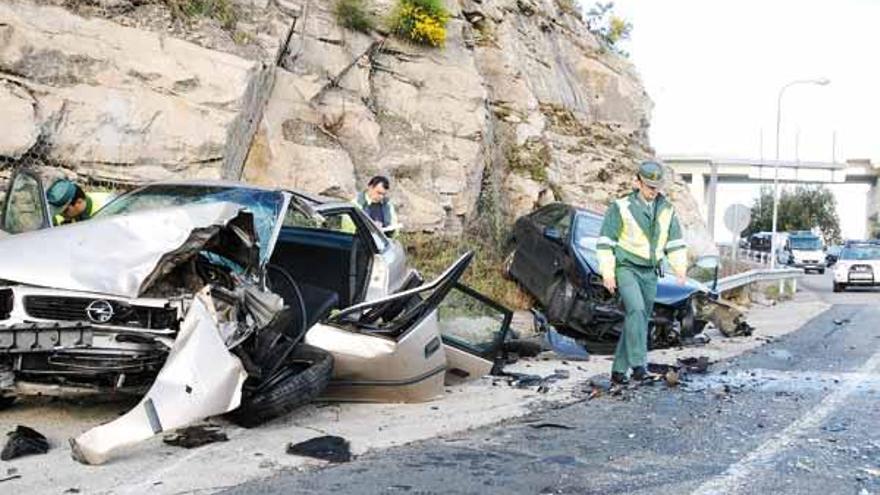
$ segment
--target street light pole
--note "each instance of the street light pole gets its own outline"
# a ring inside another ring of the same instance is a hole
[[[777,255],[777,227],[779,194],[779,174],[780,152],[780,135],[781,113],[781,104],[783,95],[786,89],[794,85],[801,84],[807,84],[826,85],[831,82],[826,78],[819,79],[797,80],[788,83],[783,86],[778,93],[777,106],[776,138],[774,184],[774,194],[771,239],[771,253],[770,268],[775,268]]]

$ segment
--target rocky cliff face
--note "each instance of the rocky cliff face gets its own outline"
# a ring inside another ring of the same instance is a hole
[[[339,27],[330,0],[238,0],[239,18],[235,29],[221,29],[216,21],[181,21],[160,3],[128,0],[44,1],[11,0],[0,5],[0,107],[16,124],[0,137],[0,153],[9,163],[28,159],[66,166],[89,178],[130,183],[178,176],[241,178],[256,183],[294,187],[321,194],[349,197],[374,173],[389,174],[402,220],[408,229],[458,233],[479,219],[502,223],[543,203],[559,200],[600,208],[630,187],[637,162],[651,155],[646,133],[651,104],[631,64],[604,49],[562,0],[446,0],[451,15],[444,49],[420,47],[379,33],[362,34]],[[685,187],[673,182],[668,189],[695,241],[705,238],[705,231]],[[392,0],[367,2],[379,17],[392,10]]]

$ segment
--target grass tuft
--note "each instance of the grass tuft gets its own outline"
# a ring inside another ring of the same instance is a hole
[[[416,268],[427,278],[431,278],[439,274],[467,250],[475,250],[475,256],[461,282],[469,286],[513,310],[526,309],[532,305],[532,300],[516,283],[504,278],[503,269],[505,254],[488,240],[472,238],[465,236],[454,237],[422,233],[403,233],[400,240],[405,247],[409,263]]]

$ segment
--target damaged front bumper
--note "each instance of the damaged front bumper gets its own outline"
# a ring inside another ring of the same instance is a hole
[[[0,395],[61,395],[110,392],[139,393],[146,389],[163,363],[174,340],[186,301],[183,297],[172,300],[151,298],[131,299],[98,296],[94,294],[17,285],[0,289],[0,300],[5,310],[0,325],[0,374],[6,375],[6,379],[0,381]],[[97,319],[105,319],[102,323],[89,321],[90,312]]]

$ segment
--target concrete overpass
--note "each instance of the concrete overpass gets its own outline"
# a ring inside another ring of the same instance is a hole
[[[707,156],[669,155],[660,158],[669,166],[687,183],[711,232],[717,232],[715,224],[720,212],[716,211],[718,184],[740,184],[773,185],[776,161],[726,158]],[[857,214],[863,215],[866,230],[869,234],[873,223],[880,211],[880,189],[877,184],[880,173],[880,160],[854,159],[840,162],[779,161],[779,184],[867,184],[865,211]],[[857,212],[837,212],[841,216]],[[751,207],[751,201],[742,200],[744,204]]]

